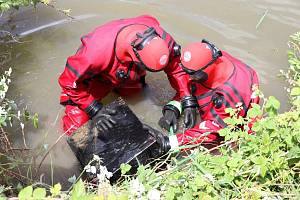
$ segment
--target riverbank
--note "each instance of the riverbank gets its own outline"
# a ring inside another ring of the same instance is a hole
[[[167,159],[163,160],[152,168],[148,166],[140,166],[136,175],[125,175],[130,170],[130,166],[126,165],[121,166],[123,180],[114,185],[110,185],[108,180],[102,177],[97,184],[82,181],[80,177],[73,177],[74,185],[67,191],[62,191],[59,183],[49,187],[27,186],[18,193],[19,199],[140,199],[257,199],[299,199],[300,195],[300,146],[300,72],[300,32],[290,36],[288,59],[290,64],[289,71],[281,71],[289,85],[287,92],[292,107],[288,112],[279,113],[280,102],[273,96],[265,97],[262,93],[258,93],[263,101],[261,105],[253,105],[244,119],[236,118],[233,110],[227,111],[232,113],[232,117],[227,121],[228,127],[219,132],[226,140],[217,148],[221,154],[217,156],[210,153],[212,149],[206,149],[200,146],[181,160],[173,159],[174,153],[170,153]],[[246,126],[249,120],[258,116],[264,116],[255,123],[252,129],[256,133],[250,136],[245,128],[237,129],[236,124]],[[161,165],[167,163],[167,170],[157,172]],[[101,161],[96,156],[93,161]],[[186,146],[181,149],[189,148]]]

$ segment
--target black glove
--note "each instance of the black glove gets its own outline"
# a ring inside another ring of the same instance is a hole
[[[113,119],[113,116],[116,115],[116,110],[107,109],[106,107],[106,111],[108,112],[103,113],[100,111],[92,118],[92,122],[99,131],[102,132],[109,131],[107,130],[112,129],[117,122]]]
[[[159,131],[155,129],[154,129],[148,125],[147,124],[143,124],[143,129],[149,133],[154,139],[155,137],[156,142],[152,149],[151,148],[151,153],[154,158],[156,158],[168,152],[171,148],[168,136],[164,134],[165,133]]]
[[[197,98],[193,96],[184,96],[182,100],[182,105],[184,112],[184,124],[186,128],[192,128],[194,127],[196,122],[196,118],[197,110],[199,106],[197,100]]]
[[[192,128],[194,127],[196,122],[196,118],[197,108],[194,108],[191,107],[184,109],[184,122],[185,128]]]
[[[116,110],[113,110],[106,108],[105,112],[102,112],[101,109],[103,108],[102,104],[96,101],[93,101],[85,110],[88,115],[90,116],[91,120],[91,125],[92,127],[96,127],[100,132],[104,132],[112,128],[116,123],[112,116],[116,114]]]
[[[176,132],[178,128],[177,124],[178,122],[175,112],[171,110],[165,110],[163,117],[161,117],[158,123],[162,128],[168,130],[166,131],[170,131],[171,126],[173,128],[173,132]]]
[[[161,117],[158,123],[160,126],[168,131],[170,131],[171,126],[173,128],[173,132],[176,132],[178,128],[177,123],[178,123],[178,119],[181,113],[181,106],[180,102],[176,101],[171,101],[163,107],[162,114],[163,112],[163,117]]]

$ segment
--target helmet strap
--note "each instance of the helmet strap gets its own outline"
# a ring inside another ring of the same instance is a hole
[[[198,71],[192,75],[190,76],[193,77],[193,81],[198,83],[202,83],[208,80],[208,74],[205,72],[201,70]]]
[[[143,49],[147,43],[153,39],[155,37],[159,37],[159,35],[158,35],[153,27],[149,27],[148,29],[143,32],[145,33],[138,33],[136,34],[137,38],[131,42],[131,45],[134,53],[139,62],[135,62],[135,63],[139,68],[153,72],[157,72],[162,70],[154,70],[148,67],[142,60],[138,52],[139,51]]]
[[[156,32],[156,30],[152,27],[150,27],[146,30],[141,34],[142,33],[137,33],[136,35],[136,39],[131,42],[131,46],[137,50],[142,50],[147,43],[148,42],[154,38],[154,37],[159,36]]]

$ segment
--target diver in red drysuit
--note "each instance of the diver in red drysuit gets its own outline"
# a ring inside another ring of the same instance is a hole
[[[100,130],[112,128],[116,122],[111,115],[101,115],[97,116],[98,111],[102,109],[101,99],[105,97],[112,90],[116,91],[121,95],[129,95],[140,91],[145,85],[145,79],[146,71],[156,72],[163,70],[167,75],[170,83],[177,93],[175,99],[179,100],[191,96],[188,84],[189,77],[181,68],[178,64],[180,60],[180,47],[169,34],[160,25],[157,19],[148,15],[138,16],[139,17],[115,20],[98,27],[95,30],[80,38],[82,43],[75,55],[69,57],[64,70],[59,79],[59,83],[62,89],[60,103],[65,106],[65,114],[63,118],[63,127],[66,134],[70,135],[90,119],[97,121],[97,128]]]
[[[185,131],[169,137],[171,148],[186,144],[195,144],[203,142],[211,143],[220,139],[218,131],[226,126],[223,120],[230,115],[224,111],[227,108],[237,108],[238,105],[242,108],[237,115],[244,117],[251,106],[251,103],[259,103],[259,98],[254,94],[259,85],[257,74],[252,68],[225,52],[220,50],[207,40],[202,40],[202,42],[195,42],[188,45],[182,50],[180,66],[190,75],[190,83],[192,94],[197,100],[197,103],[190,107],[192,111],[184,115],[184,121],[185,127],[190,128]],[[171,101],[163,107],[163,116],[158,123],[168,131],[172,127],[175,132],[177,129],[177,121],[182,111],[182,105],[177,101]],[[201,122],[195,126],[196,118],[196,111],[200,112]]]

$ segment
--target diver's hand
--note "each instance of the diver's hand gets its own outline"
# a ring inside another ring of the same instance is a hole
[[[166,153],[170,150],[171,147],[170,146],[169,137],[165,134],[164,133],[154,129],[148,125],[147,124],[143,124],[143,129],[147,131],[156,141],[156,143],[153,148],[154,148],[152,152],[151,152],[153,157],[158,157]]]
[[[113,116],[116,115],[116,110],[106,109],[107,112],[103,113],[102,114],[101,110],[97,112],[95,116],[92,118],[92,122],[95,127],[101,132],[103,132],[108,131],[108,130],[113,128],[117,122],[113,119]]]
[[[197,109],[199,108],[198,102],[196,97],[194,96],[184,96],[181,101],[182,106],[184,114],[184,122],[185,128],[191,128],[195,126],[196,120]]]
[[[170,128],[173,128],[173,132],[176,132],[178,129],[178,120],[175,112],[171,110],[165,110],[164,114],[163,115],[160,119],[158,123],[160,126],[162,128],[168,131],[170,131]]]
[[[190,108],[185,108],[184,111],[184,122],[185,128],[193,128],[195,126],[196,120],[197,108],[189,107]]]

